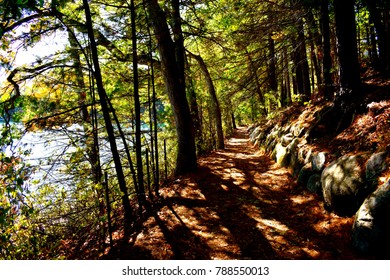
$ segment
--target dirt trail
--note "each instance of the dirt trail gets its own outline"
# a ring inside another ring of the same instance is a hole
[[[138,259],[354,259],[358,258],[350,248],[349,234],[353,218],[342,218],[325,211],[320,197],[297,186],[287,169],[278,167],[268,156],[257,152],[249,142],[245,128],[238,128],[232,138],[226,141],[226,149],[217,151],[199,160],[199,172],[190,176],[179,178],[161,190],[164,202],[159,209],[144,222],[144,229],[134,239],[131,247],[125,251],[123,257]]]

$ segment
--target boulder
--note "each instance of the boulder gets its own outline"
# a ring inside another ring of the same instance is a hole
[[[388,155],[387,152],[379,152],[381,153],[376,153],[372,155],[369,159],[366,164],[365,173],[366,180],[367,182],[368,188],[373,189],[378,185],[378,177],[387,167],[386,159]]]
[[[313,193],[315,193],[319,195],[321,195],[322,191],[321,179],[321,175],[317,173],[312,175],[311,175],[308,180],[307,185],[306,185],[308,190]]]
[[[311,160],[312,167],[314,171],[322,172],[323,168],[324,169],[326,158],[326,153],[324,152],[321,152],[313,154],[312,153]]]
[[[304,123],[297,123],[290,128],[290,132],[296,137],[301,137],[303,134],[305,128],[303,124]]]
[[[266,138],[266,133],[263,131],[262,131],[257,138],[259,141],[264,141]]]
[[[294,138],[290,144],[288,145],[287,149],[290,155],[288,166],[292,171],[294,176],[297,176],[299,172],[302,165],[299,160],[299,147],[300,141],[298,138]]]
[[[313,170],[312,169],[311,164],[307,163],[309,164],[304,165],[299,172],[297,181],[299,185],[306,186],[310,177],[314,174]]]
[[[269,137],[268,136],[266,143],[265,142],[266,152],[270,153],[269,152],[273,151],[277,143],[277,140],[273,138]]]
[[[279,144],[276,144],[275,148],[272,154],[272,156],[276,161],[278,165],[282,166],[286,166],[289,158],[289,154],[286,147],[285,148],[282,144],[278,143]]]
[[[256,127],[250,134],[250,139],[253,143],[255,141],[257,137],[260,133],[261,132],[261,128],[260,127]]]
[[[281,138],[281,143],[283,146],[287,146],[293,141],[294,137],[290,132],[289,134],[283,135]]]
[[[361,206],[356,214],[352,230],[352,246],[358,251],[362,253],[372,253],[380,255],[387,258],[390,257],[390,225],[389,221],[390,213],[390,178],[386,183],[382,185],[367,198]]]
[[[356,213],[364,199],[371,193],[366,189],[364,170],[364,164],[368,157],[369,156],[365,155],[343,156],[333,162],[323,170],[321,177],[322,191],[326,208],[333,211],[339,215],[344,216],[351,216]]]

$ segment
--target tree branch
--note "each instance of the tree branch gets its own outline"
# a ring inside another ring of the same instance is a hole
[[[0,29],[0,40],[4,34],[22,25],[23,24],[35,19],[45,16],[53,16],[54,14],[54,12],[50,10],[46,11],[37,11],[37,13],[26,17],[21,19],[21,20],[15,22],[9,26],[1,26]]]

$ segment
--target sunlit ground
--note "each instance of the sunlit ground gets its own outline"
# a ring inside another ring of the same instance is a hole
[[[155,216],[149,218],[145,223],[145,229],[136,236],[133,250],[139,251],[139,257],[154,259],[346,259],[356,258],[349,246],[349,233],[352,223],[352,218],[342,218],[324,211],[320,197],[296,186],[288,170],[278,166],[265,155],[255,151],[247,140],[244,129],[240,129],[236,136],[226,143],[226,149],[217,151],[210,155],[199,160],[200,172],[196,176],[180,178],[161,191],[168,204],[160,209]]]

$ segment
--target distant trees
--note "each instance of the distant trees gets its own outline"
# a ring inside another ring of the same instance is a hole
[[[372,60],[374,66],[378,69],[385,75],[389,75],[390,65],[390,28],[389,24],[390,16],[389,12],[390,8],[390,4],[388,0],[364,0],[362,4],[366,6],[369,13],[369,23],[371,23],[371,28],[369,28],[370,35],[368,41],[371,41],[370,51],[373,55]],[[377,60],[376,52],[380,53],[379,54],[379,60]],[[372,28],[372,24],[375,29]],[[377,45],[378,49],[375,49]]]
[[[226,12],[227,21],[235,30],[230,33],[231,38],[236,41],[235,50],[236,56],[250,57],[252,61],[248,70],[237,75],[237,90],[246,91],[250,94],[256,91],[256,82],[248,83],[255,76],[264,91],[263,95],[258,95],[258,105],[260,110],[276,102],[280,105],[289,105],[284,101],[289,100],[288,95],[292,92],[292,100],[306,102],[313,99],[322,98],[333,100],[337,91],[337,102],[353,102],[353,98],[345,96],[341,97],[346,91],[346,87],[353,91],[352,95],[356,97],[360,86],[360,62],[367,63],[381,71],[384,76],[387,62],[384,56],[379,67],[374,54],[380,50],[379,45],[375,47],[375,38],[382,37],[385,21],[388,16],[388,1],[322,1],[283,1],[267,2],[253,1],[242,6],[239,2],[231,5],[236,10],[230,13]],[[377,21],[376,26],[371,17],[377,13]],[[237,17],[237,9],[243,12]],[[339,83],[342,90],[337,90]],[[276,85],[281,85],[276,92]],[[389,49],[384,45],[381,49]],[[245,65],[241,64],[243,70]],[[265,86],[268,85],[268,91]]]
[[[330,25],[329,12],[329,0],[320,0],[320,17],[321,25],[322,47],[321,49],[322,53],[322,80],[321,80],[323,95],[325,99],[330,100],[333,98],[333,94],[332,69],[331,42],[330,33],[330,28],[329,23]]]

